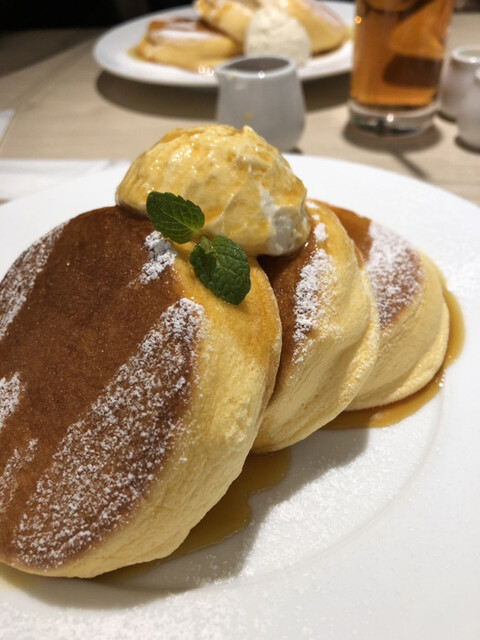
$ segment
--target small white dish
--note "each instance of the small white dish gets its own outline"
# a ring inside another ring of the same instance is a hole
[[[473,82],[476,70],[480,68],[480,44],[459,46],[453,50],[447,64],[440,91],[440,99],[441,111],[444,115],[453,120],[457,119],[462,103]]]
[[[476,149],[480,150],[480,66],[476,71],[474,75],[473,81],[461,104],[458,116],[458,124],[460,137],[467,145]]]
[[[271,144],[283,151],[288,151],[294,149],[303,131],[305,120],[305,105],[301,84],[294,61],[286,57],[269,55],[268,56],[242,57],[218,67],[215,71],[219,87],[217,105],[217,121],[222,124],[227,124],[239,129],[246,125],[251,127]]]

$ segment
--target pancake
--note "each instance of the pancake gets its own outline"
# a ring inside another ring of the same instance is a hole
[[[278,5],[281,9],[293,17],[305,28],[310,39],[312,54],[318,54],[332,50],[342,45],[350,37],[350,31],[341,18],[330,8],[323,2],[316,0],[275,0],[274,4]]]
[[[427,256],[418,251],[399,235],[379,224],[345,209],[331,207],[362,254],[379,309],[380,327],[380,343],[379,354],[372,373],[356,397],[349,406],[350,410],[381,406],[403,399],[424,387],[435,375],[444,361],[449,335],[449,312],[444,298],[441,278],[436,267]]]
[[[266,411],[253,447],[254,452],[264,452],[277,450],[299,441],[330,421],[350,404],[372,371],[377,356],[379,336],[378,314],[373,294],[358,251],[333,212],[326,207],[307,199],[306,207],[312,221],[312,230],[306,244],[296,254],[276,258],[260,257],[260,264],[266,271],[277,300],[282,324],[282,352],[274,392]]]
[[[148,26],[147,31],[137,46],[136,53],[142,58],[148,61],[180,67],[186,70],[197,72],[206,72],[233,57],[242,53],[242,47],[227,35],[209,27],[200,21],[195,19],[175,17],[151,21]]]
[[[296,20],[306,30],[309,37],[311,50],[313,54],[325,52],[337,48],[349,38],[349,29],[338,15],[323,3],[311,0],[197,0],[193,5],[203,20],[213,27],[229,35],[240,43],[244,44],[250,22],[255,12],[262,7],[277,8]]]
[[[243,45],[247,29],[253,13],[260,7],[259,3],[255,0],[195,0],[193,6],[203,21],[222,32],[227,34],[239,43]]]
[[[84,213],[47,234],[19,257],[0,284],[0,561],[20,570],[41,575],[90,577],[122,566],[164,557],[173,551],[239,474],[256,435],[261,416],[272,391],[279,358],[281,333],[276,302],[264,273],[251,258],[251,291],[238,307],[218,299],[196,279],[188,259],[189,245],[172,246],[153,230],[149,219],[116,206]]]

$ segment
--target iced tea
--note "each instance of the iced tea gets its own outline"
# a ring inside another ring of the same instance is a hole
[[[445,48],[445,40],[453,6],[454,0],[357,0],[356,5],[354,54],[350,93],[351,105],[365,109],[382,110],[398,113],[428,108],[436,100]]]

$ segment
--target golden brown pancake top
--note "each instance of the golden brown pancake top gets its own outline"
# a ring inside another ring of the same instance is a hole
[[[301,249],[290,255],[274,257],[262,256],[258,260],[267,275],[276,297],[282,325],[282,351],[280,369],[282,368],[282,363],[288,362],[292,359],[296,347],[294,338],[296,321],[294,312],[295,302],[295,291],[299,281],[302,268],[307,264],[314,249],[314,244],[311,232],[307,241]]]
[[[20,257],[0,285],[0,328],[4,327],[0,348],[0,380],[2,403],[0,407],[0,557],[18,556],[27,565],[50,566],[76,556],[127,518],[146,492],[181,430],[181,424],[195,375],[196,343],[201,332],[202,308],[183,296],[168,254],[148,219],[114,206],[83,214],[48,235]]]
[[[318,314],[323,312],[322,307],[328,306],[328,302],[323,298],[322,283],[325,276],[329,278],[331,266],[325,247],[327,241],[324,224],[318,223],[312,226],[306,242],[299,250],[292,254],[278,257],[261,256],[259,260],[269,279],[277,300],[282,326],[282,351],[277,383],[291,362],[301,357],[301,346],[315,326],[315,319]]]
[[[359,250],[365,263],[365,267],[376,298],[379,313],[380,325],[383,329],[394,323],[403,310],[410,305],[416,296],[420,294],[423,275],[420,258],[415,249],[399,235],[365,217],[359,215],[349,210],[327,204],[332,209]]]

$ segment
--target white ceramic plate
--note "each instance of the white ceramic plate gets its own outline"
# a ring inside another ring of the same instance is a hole
[[[144,639],[301,639],[478,640],[480,634],[480,432],[477,406],[480,351],[480,208],[443,191],[393,173],[349,163],[319,158],[288,156],[296,173],[303,179],[311,195],[370,216],[403,234],[436,261],[461,306],[467,336],[462,354],[447,370],[444,389],[416,414],[387,429],[320,431],[292,448],[292,467],[280,484],[251,498],[252,520],[246,529],[220,544],[159,566],[143,574],[107,585],[94,581],[47,579],[24,575],[7,568],[0,569],[0,635],[3,640],[82,640],[93,637],[103,640]],[[34,238],[64,219],[88,209],[112,203],[114,190],[124,173],[123,167],[90,176],[4,205],[0,210],[0,274]]]
[[[196,13],[191,7],[183,7],[147,15],[124,23],[108,31],[95,43],[93,54],[99,66],[115,75],[142,82],[165,85],[177,85],[187,87],[214,87],[218,84],[214,75],[200,74],[165,65],[135,59],[129,52],[140,40],[146,30],[148,24],[154,17],[169,15],[191,17],[195,17]],[[351,69],[352,43],[349,41],[337,50],[327,54],[313,58],[298,73],[303,80],[309,80],[347,72]],[[354,11],[352,3],[334,2],[324,2],[330,7],[348,24],[353,25]]]

